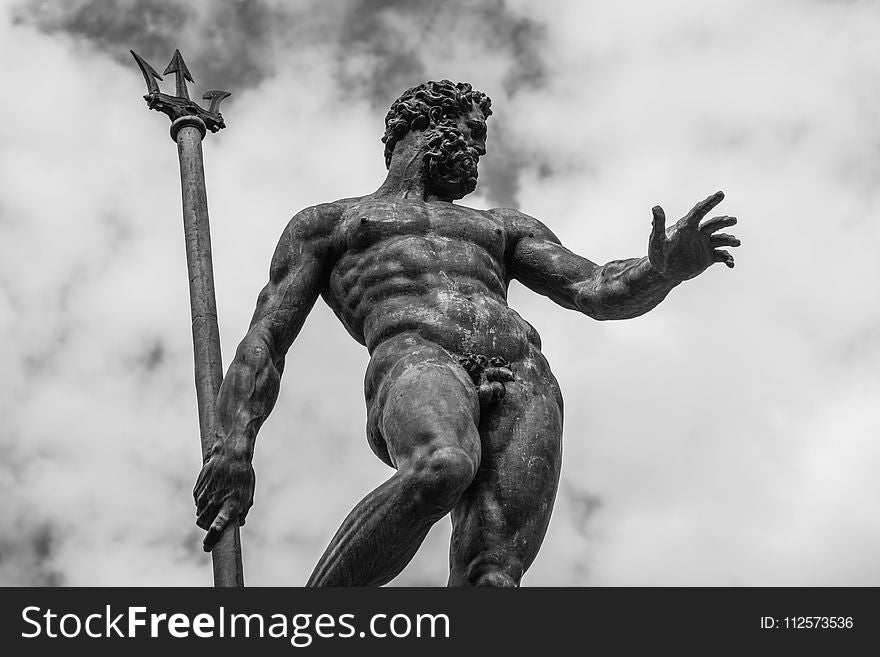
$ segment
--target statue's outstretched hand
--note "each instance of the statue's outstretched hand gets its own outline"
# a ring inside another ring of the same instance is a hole
[[[204,551],[210,551],[221,535],[231,519],[237,519],[240,525],[244,525],[247,514],[252,505],[255,486],[255,475],[250,459],[239,455],[231,455],[220,449],[214,449],[206,460],[197,479],[193,492],[197,510],[197,526],[207,531],[203,544]]]
[[[734,267],[734,258],[729,252],[718,247],[736,247],[740,245],[740,240],[729,234],[715,232],[722,228],[735,225],[737,221],[735,217],[727,216],[716,216],[700,223],[704,216],[724,198],[723,192],[719,191],[700,202],[686,215],[670,228],[665,227],[666,218],[663,210],[660,206],[653,207],[653,227],[649,242],[648,257],[652,267],[663,274],[685,280],[692,278],[701,273],[713,263],[722,262],[730,268]]]

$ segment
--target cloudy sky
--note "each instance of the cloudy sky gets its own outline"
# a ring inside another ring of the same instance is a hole
[[[195,78],[194,99],[210,88],[230,90],[223,112],[229,128],[204,142],[221,332],[226,363],[244,334],[276,242],[290,215],[309,204],[368,193],[383,181],[382,120],[390,102],[405,88],[426,79],[467,80],[493,97],[488,153],[470,206],[515,206],[549,224],[568,247],[597,262],[644,255],[655,203],[676,219],[717,188],[728,194],[718,212],[739,216],[737,268],[716,267],[675,290],[662,306],[638,320],[600,323],[564,310],[513,283],[509,302],[537,327],[566,398],[564,465],[560,492],[546,541],[524,585],[880,585],[880,306],[877,291],[880,274],[880,4],[866,0],[679,0],[631,2],[491,0],[418,1],[142,0],[4,0],[0,13],[0,246],[0,585],[209,585],[212,572],[194,521],[191,488],[200,465],[177,158],[166,117],[145,108],[143,79],[127,51],[132,47],[161,72],[179,46]],[[391,473],[366,447],[362,383],[367,354],[319,303],[291,351],[278,404],[257,441],[257,500],[243,533],[246,580],[251,585],[302,585],[350,506]],[[449,519],[440,522],[396,585],[445,584]]]

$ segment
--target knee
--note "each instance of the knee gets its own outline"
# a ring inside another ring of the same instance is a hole
[[[407,469],[407,473],[413,485],[415,503],[437,513],[444,514],[452,508],[474,479],[478,465],[478,456],[461,447],[455,446],[446,446],[427,450],[414,459]]]
[[[485,561],[477,559],[463,568],[453,568],[450,574],[449,586],[476,586],[499,587],[519,587],[524,568],[515,560],[499,560]]]
[[[470,586],[506,587],[519,587],[519,580],[511,575],[501,570],[487,570],[470,579]]]

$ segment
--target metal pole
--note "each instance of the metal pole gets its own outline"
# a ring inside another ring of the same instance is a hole
[[[224,91],[210,91],[203,97],[212,101],[207,111],[189,99],[186,82],[193,80],[178,50],[174,56],[165,73],[176,73],[176,97],[161,93],[156,82],[161,76],[144,60],[132,51],[147,83],[148,94],[144,97],[149,107],[165,113],[172,119],[171,136],[177,145],[180,165],[184,229],[188,270],[196,387],[202,457],[204,462],[214,441],[215,431],[215,407],[223,376],[213,275],[211,246],[202,147],[201,143],[209,128],[213,133],[226,126],[218,110],[220,102],[229,94]],[[239,525],[233,521],[228,526],[212,550],[214,585],[218,587],[244,586]]]
[[[194,353],[195,377],[203,462],[206,458],[214,441],[216,402],[223,376],[213,275],[211,244],[201,142],[205,131],[203,122],[197,117],[185,116],[172,123],[172,134],[177,142],[180,165],[184,229],[188,270]],[[244,586],[239,526],[232,520],[212,551],[214,579],[215,586]]]

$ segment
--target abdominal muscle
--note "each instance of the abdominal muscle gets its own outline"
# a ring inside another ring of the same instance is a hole
[[[459,242],[456,249],[447,239],[442,254],[425,254],[421,242],[410,237],[404,250],[399,248],[371,249],[355,254],[349,253],[340,258],[331,276],[325,299],[351,334],[372,353],[384,342],[403,333],[414,333],[454,354],[479,353],[488,356],[500,356],[510,361],[518,360],[540,346],[538,332],[507,305],[500,265],[482,249],[471,243]]]
[[[489,356],[500,356],[510,361],[518,360],[529,351],[531,345],[537,346],[537,333],[502,301],[495,299],[488,295],[465,295],[439,290],[414,297],[407,296],[388,299],[376,305],[367,317],[364,326],[364,341],[371,353],[382,343],[402,333],[414,333],[454,354],[480,353]]]

